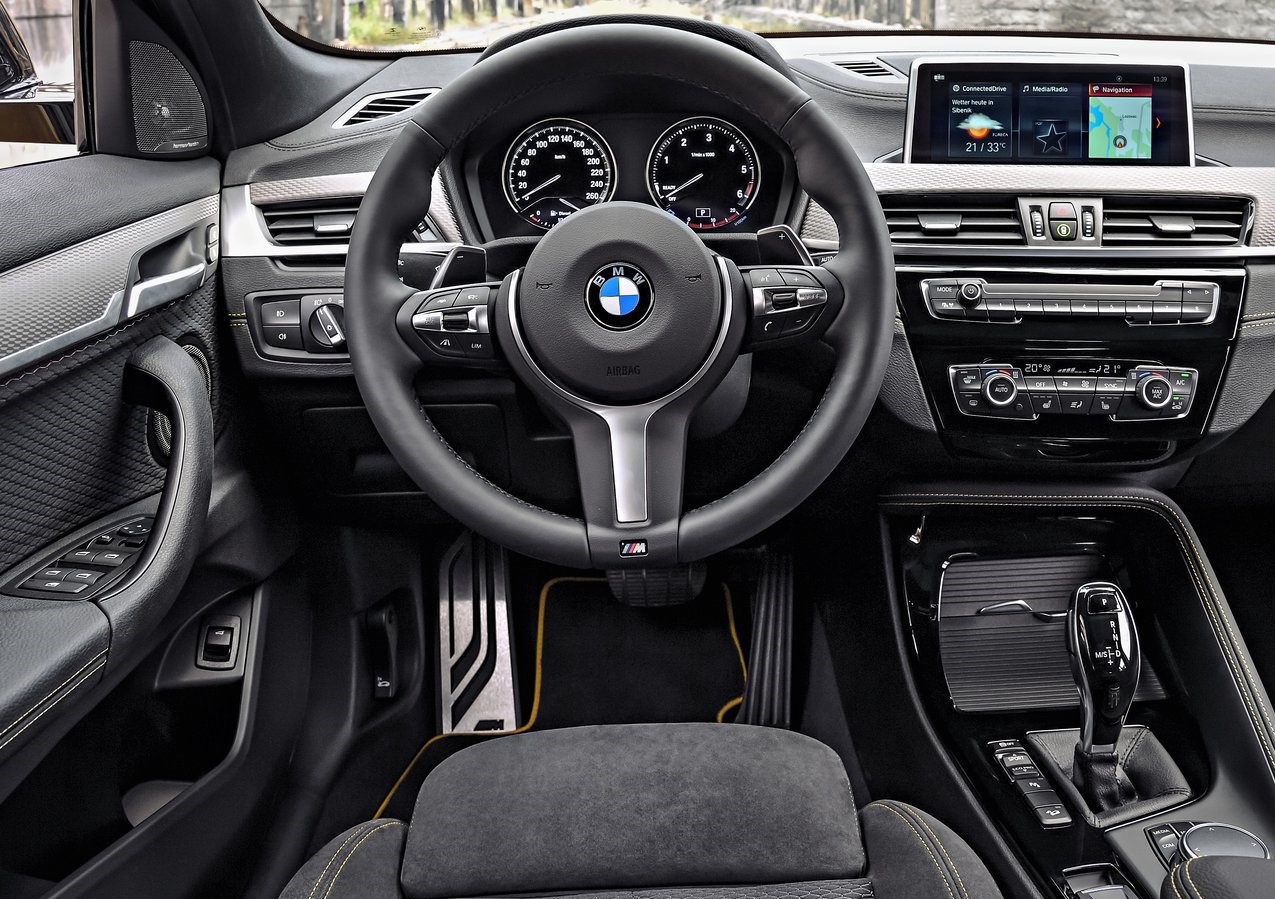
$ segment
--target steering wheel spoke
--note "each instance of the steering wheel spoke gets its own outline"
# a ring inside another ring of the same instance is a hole
[[[793,345],[818,339],[838,313],[842,300],[842,290],[835,276],[822,266],[787,265],[779,267],[753,267],[742,270],[749,287],[751,319],[749,345],[754,351]]]
[[[500,282],[488,282],[414,292],[401,306],[397,318],[400,333],[426,364],[477,367],[494,367],[500,360],[491,323],[496,298],[500,288]]]

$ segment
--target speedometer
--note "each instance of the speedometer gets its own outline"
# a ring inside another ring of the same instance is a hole
[[[734,125],[717,118],[697,117],[681,121],[669,128],[653,146],[648,165],[648,188],[655,203],[696,230],[715,230],[740,222],[756,198],[760,182],[760,171],[755,150],[745,135]]]
[[[615,164],[611,151],[600,135],[586,124],[570,119],[551,119],[531,125],[511,145],[504,162],[504,184],[506,197],[514,211],[533,225],[547,230],[581,208],[610,200],[615,190]]]

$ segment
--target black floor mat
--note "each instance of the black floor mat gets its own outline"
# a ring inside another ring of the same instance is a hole
[[[532,680],[530,708],[523,711],[529,720],[517,732],[584,725],[729,720],[740,699],[746,674],[731,595],[725,587],[710,585],[696,603],[663,609],[629,608],[616,602],[601,578],[557,578],[544,585],[536,610],[535,658],[527,659],[528,641],[521,641],[520,676]],[[496,735],[439,735],[428,741],[408,764],[378,809],[375,816],[408,819],[423,778],[450,754],[481,740],[500,738]]]

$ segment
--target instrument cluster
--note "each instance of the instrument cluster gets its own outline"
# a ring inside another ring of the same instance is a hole
[[[740,124],[718,116],[595,115],[589,118],[555,117],[539,119],[518,131],[492,137],[483,151],[474,154],[469,168],[471,195],[482,201],[475,210],[490,238],[540,234],[585,207],[618,199],[654,204],[701,233],[753,232],[782,220],[780,210],[791,197],[793,180],[786,151],[774,139],[760,139]]]

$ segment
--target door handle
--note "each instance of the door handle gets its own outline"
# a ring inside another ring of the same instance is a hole
[[[137,281],[128,289],[121,320],[131,319],[149,310],[188,295],[203,285],[211,268],[206,262],[202,261],[176,270]]]

